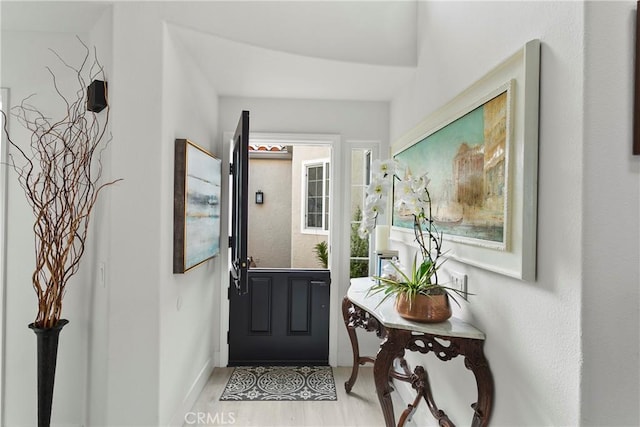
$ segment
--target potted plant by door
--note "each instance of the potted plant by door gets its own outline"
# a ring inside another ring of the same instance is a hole
[[[109,105],[101,119],[95,114],[106,105],[94,108],[88,98],[88,82],[93,82],[90,90],[99,90],[107,96],[103,69],[94,53],[93,60],[88,47],[79,39],[85,50],[85,55],[79,67],[68,64],[56,53],[52,51],[77,84],[71,96],[64,94],[53,71],[47,67],[52,79],[54,89],[60,101],[59,117],[51,118],[30,103],[32,95],[11,109],[11,115],[30,133],[30,138],[20,142],[14,141],[8,131],[7,116],[3,110],[4,132],[10,145],[9,164],[14,170],[35,217],[33,228],[35,235],[35,266],[31,284],[37,296],[37,316],[29,326],[37,335],[38,399],[38,427],[49,426],[50,422],[59,333],[69,320],[61,319],[63,298],[70,278],[78,271],[80,261],[86,249],[90,218],[101,190],[118,181],[102,182],[102,154],[110,140],[106,131],[109,119]]]
[[[372,166],[372,181],[368,188],[363,220],[359,230],[361,236],[370,235],[376,225],[378,216],[384,211],[393,180],[398,180],[395,184],[396,198],[395,207],[401,216],[412,219],[415,238],[422,260],[418,264],[418,254],[415,255],[409,272],[405,273],[397,263],[391,263],[395,274],[376,276],[377,282],[370,289],[370,294],[383,293],[383,301],[391,297],[395,297],[395,306],[400,316],[410,320],[421,322],[441,322],[447,320],[452,314],[449,295],[455,300],[454,294],[461,295],[460,291],[441,284],[438,275],[438,271],[444,261],[442,247],[442,233],[438,231],[432,215],[431,197],[428,187],[430,181],[426,174],[422,176],[413,176],[409,170],[392,159],[385,161],[376,161]]]

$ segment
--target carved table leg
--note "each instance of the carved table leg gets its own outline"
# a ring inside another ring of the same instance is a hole
[[[419,393],[413,406],[416,406],[421,396],[424,399],[431,413],[438,422],[438,425],[442,427],[455,427],[455,425],[449,418],[443,410],[439,409],[434,400],[427,371],[421,366],[417,366],[414,371],[414,373],[411,378],[412,387]]]
[[[392,390],[389,382],[393,361],[398,357],[403,357],[405,346],[411,337],[411,332],[407,330],[388,329],[386,337],[380,346],[374,365],[373,371],[376,388],[376,392],[384,415],[386,427],[395,427],[395,419],[392,401],[390,394]]]
[[[483,352],[484,341],[476,339],[455,337],[440,336],[427,334],[413,334],[404,342],[406,349],[426,354],[431,352],[440,360],[447,361],[458,356],[465,356],[465,366],[473,372],[476,380],[478,395],[477,402],[471,405],[474,410],[474,416],[472,422],[472,427],[487,427],[490,418],[493,400],[493,378],[487,361]],[[417,367],[411,378],[412,385],[425,399],[431,412],[438,421],[440,426],[452,426],[453,424],[443,411],[439,410],[434,401],[427,373],[421,367]],[[408,407],[407,414],[414,409],[415,404]]]
[[[471,405],[474,410],[474,416],[472,422],[472,427],[487,427],[491,413],[494,391],[494,386],[492,374],[487,360],[486,359],[483,350],[484,341],[468,339],[469,340],[460,340],[459,344],[465,357],[465,366],[474,373],[476,381],[478,394],[478,398],[477,402]]]
[[[357,379],[359,369],[360,361],[358,340],[354,325],[350,318],[350,310],[353,309],[353,305],[347,297],[344,297],[342,305],[342,310],[345,326],[351,343],[353,355],[353,365],[350,378],[345,383],[345,389],[347,393],[350,393],[354,384]]]

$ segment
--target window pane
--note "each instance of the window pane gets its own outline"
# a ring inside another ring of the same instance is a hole
[[[317,178],[317,167],[309,167],[308,170],[308,180],[311,181],[315,181]]]
[[[327,230],[329,229],[329,202],[330,180],[330,166],[329,162],[324,164],[325,168],[324,174],[325,176],[324,196],[324,212],[325,216],[324,229]]]
[[[313,214],[317,213],[318,209],[317,210],[318,200],[315,198],[309,198],[308,201],[307,206],[308,206],[307,210],[310,215]]]
[[[326,196],[324,202],[324,214],[325,218],[324,229],[327,230],[328,230],[329,226],[329,198],[330,197]]]
[[[361,221],[361,214],[360,218],[356,218],[358,210],[362,211],[361,210],[362,200],[364,200],[364,187],[360,186],[352,186],[351,191],[351,219]]]
[[[315,182],[311,182],[310,180],[307,185],[308,191],[307,189],[308,195],[308,197],[314,197],[318,195],[316,189],[317,187]]]
[[[352,259],[350,263],[350,278],[365,277],[369,276],[368,259],[360,260]]]
[[[321,218],[322,220],[321,214],[315,213],[309,215],[309,227],[312,228],[320,228],[321,226]]]
[[[351,202],[350,257],[350,277],[365,277],[369,275],[369,261],[370,245],[369,238],[361,238],[357,232],[362,221],[362,213],[364,206],[365,189],[369,182],[371,156],[369,150],[363,149],[353,149],[351,159]]]

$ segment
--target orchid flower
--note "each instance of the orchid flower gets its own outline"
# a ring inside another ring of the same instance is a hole
[[[373,162],[371,166],[371,172],[374,177],[393,177],[396,173],[398,162],[394,159],[380,160],[378,159]]]
[[[380,179],[378,176],[377,179],[375,177],[367,188],[367,193],[369,196],[376,195],[382,197],[387,195],[391,184],[390,184],[389,180]]]
[[[373,196],[368,196],[365,202],[365,217],[374,217],[374,218],[378,216],[378,214],[383,213],[386,203],[386,198],[379,197]]]
[[[413,216],[414,233],[425,263],[436,266],[433,270],[431,281],[437,285],[437,261],[441,253],[442,235],[436,229],[432,220],[431,207],[431,198],[428,188],[431,181],[426,173],[420,176],[412,176],[406,167],[393,159],[383,160],[377,160],[372,163],[372,181],[366,190],[367,196],[363,213],[363,220],[359,229],[359,233],[362,238],[369,236],[375,227],[379,214],[384,213],[391,184],[395,179],[395,201],[394,208],[409,215]],[[400,178],[401,174],[405,178]]]

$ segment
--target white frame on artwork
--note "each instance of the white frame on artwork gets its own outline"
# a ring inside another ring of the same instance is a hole
[[[531,40],[521,49],[441,108],[430,115],[392,145],[391,150],[392,157],[422,140],[486,101],[489,95],[509,85],[510,109],[510,135],[507,170],[509,194],[505,196],[509,203],[506,234],[507,240],[504,245],[494,246],[445,235],[444,249],[448,251],[447,256],[460,262],[523,280],[534,281],[536,276],[537,183],[538,159],[538,122],[540,55],[540,40]],[[415,241],[413,230],[393,226],[390,238],[410,245]]]

